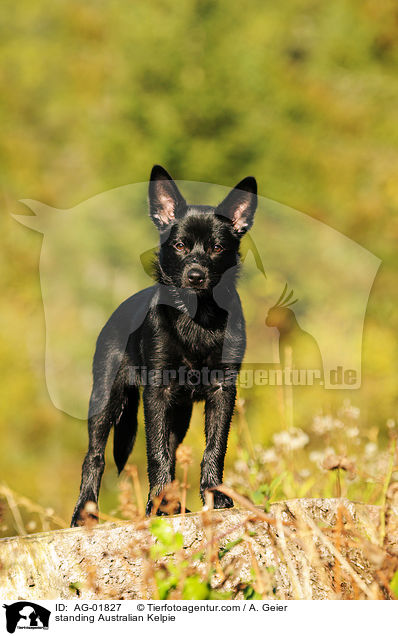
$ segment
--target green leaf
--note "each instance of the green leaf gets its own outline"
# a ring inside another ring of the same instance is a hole
[[[200,580],[199,575],[194,575],[187,578],[184,584],[182,598],[185,600],[202,600],[209,599],[210,588],[208,584]]]
[[[256,592],[254,588],[251,584],[247,584],[245,588],[243,588],[243,593],[245,600],[261,600],[262,597]]]
[[[69,585],[69,589],[73,592],[75,592],[77,596],[80,596],[81,590],[81,583],[79,582],[70,582]]]
[[[165,545],[170,545],[173,540],[174,536],[174,531],[169,522],[164,519],[160,517],[156,517],[151,521],[150,528],[152,535]]]
[[[155,573],[155,578],[158,590],[158,593],[161,600],[167,599],[170,591],[176,588],[178,581],[178,576],[171,576],[165,571],[161,570],[156,572]]]
[[[218,555],[219,559],[220,559],[226,555],[232,548],[239,544],[243,541],[243,538],[239,538],[235,540],[228,543],[222,548],[219,551]]]
[[[288,471],[285,471],[271,481],[270,488],[270,498],[272,498],[276,491],[278,487],[286,477],[288,473],[286,472]]]
[[[223,592],[216,590],[211,589],[208,598],[210,600],[227,600],[232,599],[232,592]]]
[[[198,561],[203,561],[205,557],[205,554],[203,550],[195,553],[191,556],[191,561],[200,560]]]
[[[175,551],[182,549],[184,542],[184,538],[182,534],[177,532],[174,536],[173,549]]]
[[[160,542],[151,548],[151,554],[152,558],[158,558],[165,555],[174,553],[182,549],[184,542],[184,538],[182,534],[178,532],[175,533],[169,522],[162,518],[156,518],[151,521],[150,529],[153,536]]]
[[[255,505],[261,505],[266,497],[269,497],[269,488],[267,484],[263,484],[261,487],[252,493],[252,498]]]

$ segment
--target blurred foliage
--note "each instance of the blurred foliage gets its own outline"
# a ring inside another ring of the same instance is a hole
[[[398,8],[394,0],[336,0],[332,3],[298,0],[287,3],[237,2],[194,0],[146,2],[101,2],[3,0],[0,19],[2,64],[0,72],[0,156],[2,199],[0,264],[2,303],[0,338],[0,425],[2,453],[1,481],[69,520],[78,489],[81,462],[86,445],[86,425],[58,411],[49,400],[44,377],[45,328],[39,277],[41,236],[17,224],[9,214],[27,212],[18,201],[26,196],[60,208],[69,208],[97,193],[128,183],[146,181],[153,163],[163,163],[175,178],[233,185],[248,173],[257,176],[261,195],[299,209],[339,230],[377,255],[383,262],[371,294],[364,329],[362,386],[351,398],[361,409],[361,426],[370,430],[375,426],[386,439],[386,419],[396,417],[398,321],[394,297],[398,260],[396,249],[398,234]],[[253,441],[265,444],[284,423],[278,413],[278,395],[257,389],[244,394]],[[105,511],[116,506],[116,470],[106,471],[100,503]],[[198,406],[187,440],[194,448],[197,467],[203,447],[201,410]],[[144,436],[142,426],[133,459],[145,474]],[[306,430],[315,414],[309,399],[306,412],[298,413],[295,424]],[[330,396],[330,413],[334,413],[344,396]],[[233,428],[228,459],[232,463],[237,437]],[[199,499],[187,503],[195,509]]]

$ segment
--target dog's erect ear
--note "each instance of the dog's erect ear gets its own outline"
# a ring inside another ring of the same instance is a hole
[[[219,205],[216,209],[215,213],[230,219],[237,235],[241,236],[250,229],[253,223],[254,214],[257,206],[257,184],[254,177],[247,177],[239,182],[235,187]]]
[[[186,211],[186,203],[175,183],[171,177],[164,168],[159,165],[155,165],[152,169],[150,179],[148,195],[149,199],[149,209],[151,218],[160,231],[165,229],[180,216]]]

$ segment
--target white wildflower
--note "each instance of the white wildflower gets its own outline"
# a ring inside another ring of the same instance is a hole
[[[351,404],[350,400],[344,400],[343,407],[340,411],[340,414],[351,418],[352,419],[359,419],[360,415],[360,408],[356,407]]]
[[[340,420],[335,418],[334,419],[332,415],[318,416],[313,417],[313,424],[312,429],[316,434],[321,435],[331,431],[335,429],[339,429],[343,428],[344,424]]]
[[[333,427],[336,429],[340,429],[344,428],[344,423],[340,420],[336,418],[333,421]]]
[[[377,446],[374,442],[370,442],[366,444],[365,449],[365,456],[369,457],[375,454],[377,450]]]
[[[315,416],[313,419],[313,423],[312,430],[316,433],[321,435],[332,430],[333,426],[333,419],[331,415],[325,416]]]
[[[241,460],[237,460],[234,464],[234,468],[238,473],[243,472],[245,472],[247,469],[247,464],[245,461]]]
[[[347,437],[352,438],[356,437],[359,435],[359,431],[358,427],[350,427],[346,429],[346,433]]]
[[[265,463],[270,463],[278,461],[278,458],[274,448],[272,447],[267,449],[266,449],[262,452],[260,457],[262,462]]]
[[[287,450],[296,450],[304,447],[309,442],[309,438],[307,434],[300,429],[292,427],[287,431],[283,431],[279,433],[275,433],[273,436],[273,440],[275,445],[285,448]]]
[[[322,462],[324,457],[324,452],[320,451],[313,451],[309,454],[309,458],[311,462],[318,463],[318,464]]]
[[[333,455],[336,453],[332,447],[328,447],[321,451],[313,451],[309,454],[309,458],[312,462],[317,464],[321,466],[326,456]]]

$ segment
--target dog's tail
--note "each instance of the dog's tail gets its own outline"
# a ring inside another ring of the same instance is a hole
[[[137,414],[139,402],[139,390],[138,386],[130,385],[125,396],[124,406],[120,416],[114,425],[114,431],[113,454],[119,475],[124,467],[133,448],[136,436],[138,423],[137,418]]]

